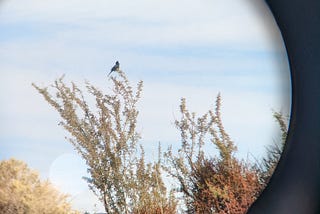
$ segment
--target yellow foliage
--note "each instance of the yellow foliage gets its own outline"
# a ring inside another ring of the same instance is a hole
[[[68,196],[60,193],[47,181],[40,181],[38,173],[28,168],[27,164],[21,161],[13,159],[0,161],[0,213],[5,214],[51,214],[63,214],[78,213],[72,210],[68,200]]]

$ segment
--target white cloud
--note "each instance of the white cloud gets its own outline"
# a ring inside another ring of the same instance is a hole
[[[264,48],[272,47],[274,43],[281,44],[281,38],[273,19],[266,6],[261,3],[254,3],[250,0],[229,1],[212,1],[204,0],[200,1],[164,0],[142,0],[132,1],[124,0],[120,1],[110,0],[106,1],[96,0],[94,2],[85,0],[75,1],[29,0],[27,4],[21,4],[17,1],[7,1],[3,6],[3,13],[4,22],[20,22],[26,24],[29,22],[37,24],[43,23],[40,28],[61,27],[67,24],[68,28],[62,28],[61,32],[57,34],[60,37],[68,38],[77,41],[100,41],[105,43],[128,45],[160,44],[164,45],[197,43],[196,44],[220,43],[243,44],[249,45],[251,44],[260,45]],[[259,6],[254,6],[257,4],[262,4]],[[258,9],[262,7],[264,10]]]
[[[2,102],[0,115],[3,119],[1,125],[1,131],[2,135],[11,136],[15,136],[21,138],[31,139],[57,139],[55,136],[62,133],[57,129],[52,129],[52,127],[57,125],[58,115],[43,102],[42,98],[31,85],[39,76],[36,79],[35,73],[31,71],[14,71],[3,72],[2,74],[0,90],[0,95]],[[48,124],[50,126],[45,128],[44,124]],[[51,127],[48,122],[48,121],[52,123]],[[51,134],[50,138],[45,137]]]

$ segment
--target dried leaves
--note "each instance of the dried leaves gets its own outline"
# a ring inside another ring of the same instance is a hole
[[[85,178],[88,183],[90,188],[103,202],[107,213],[143,213],[148,211],[148,213],[160,213],[152,210],[162,210],[162,213],[166,213],[165,210],[176,210],[175,200],[167,198],[167,193],[161,178],[160,163],[145,163],[143,148],[139,152],[137,143],[140,138],[140,134],[136,131],[136,127],[138,112],[136,105],[140,98],[143,85],[142,80],[138,83],[135,92],[125,74],[120,69],[117,76],[110,77],[112,86],[111,92],[106,94],[96,87],[88,82],[86,82],[87,98],[83,93],[73,82],[70,87],[66,85],[62,78],[55,81],[52,87],[56,93],[50,93],[47,87],[41,88],[33,84],[40,94],[42,94],[46,101],[56,109],[63,120],[59,123],[72,135],[68,139],[73,145],[78,152],[85,160],[87,164],[90,177]],[[88,103],[89,98],[93,98],[95,103],[94,107]]]

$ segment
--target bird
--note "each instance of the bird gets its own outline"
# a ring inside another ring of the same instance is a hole
[[[115,64],[113,67],[112,66],[110,73],[109,72],[108,76],[114,71],[119,71],[120,67],[120,64],[117,60]]]

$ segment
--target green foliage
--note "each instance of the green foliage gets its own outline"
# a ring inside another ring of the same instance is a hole
[[[69,140],[78,152],[85,160],[87,164],[90,177],[85,178],[88,183],[90,188],[101,200],[104,204],[106,213],[143,213],[139,210],[145,210],[149,213],[163,213],[167,206],[175,210],[175,202],[171,199],[167,199],[166,189],[161,179],[160,162],[151,164],[146,164],[144,158],[144,153],[143,148],[139,151],[137,147],[140,136],[136,129],[138,111],[135,106],[140,98],[143,84],[141,80],[138,85],[135,93],[123,71],[119,70],[116,77],[111,76],[112,86],[111,93],[105,94],[99,89],[93,85],[87,82],[86,87],[89,96],[95,100],[95,108],[90,107],[82,91],[77,87],[75,83],[71,83],[70,87],[65,84],[62,78],[56,80],[53,86],[55,96],[49,93],[48,88],[41,88],[33,84],[33,85],[44,98],[50,104],[58,111],[62,119],[61,124],[71,135]],[[159,208],[161,212],[151,211],[155,207]]]
[[[0,213],[5,214],[64,214],[79,213],[72,210],[68,200],[68,196],[60,193],[47,181],[40,181],[38,174],[30,169],[28,167],[24,162],[13,159],[0,161]]]

